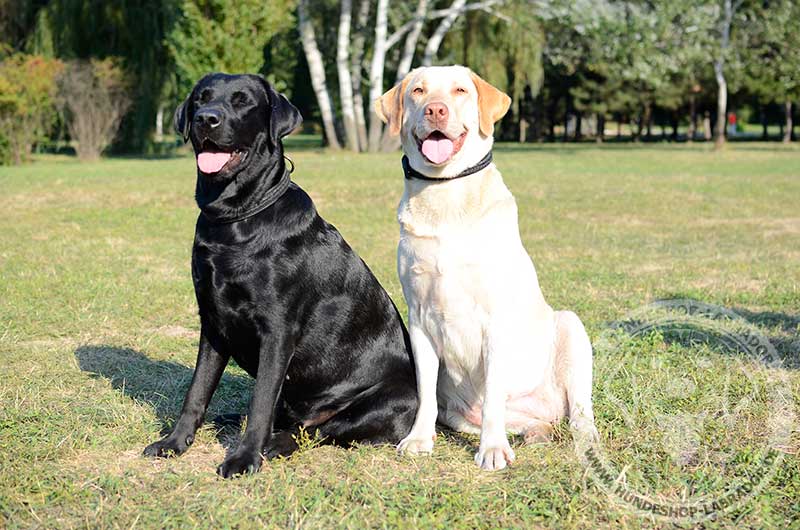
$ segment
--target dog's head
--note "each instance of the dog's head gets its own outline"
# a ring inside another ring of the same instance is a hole
[[[445,178],[451,177],[477,163],[492,148],[494,123],[505,115],[511,102],[509,96],[488,83],[466,67],[459,66],[425,67],[414,69],[398,84],[374,102],[376,114],[387,123],[391,134],[400,134],[404,151],[414,168],[429,176]]]
[[[256,75],[231,75],[215,73],[204,77],[197,83],[188,97],[176,110],[174,118],[175,130],[187,141],[191,141],[196,156],[199,173],[213,180],[224,180],[230,178],[249,165],[257,152],[267,150],[271,153],[281,146],[281,140],[302,122],[301,114],[283,95],[274,90],[266,80]]]

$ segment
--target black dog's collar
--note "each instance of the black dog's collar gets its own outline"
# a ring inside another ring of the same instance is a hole
[[[492,151],[490,150],[477,164],[466,169],[460,173],[450,178],[434,178],[426,176],[411,167],[408,157],[404,155],[402,159],[402,165],[404,172],[405,179],[409,180],[414,179],[437,182],[453,180],[471,175],[485,169],[492,161]]]
[[[291,183],[290,174],[294,168],[293,162],[291,170],[286,168],[278,183],[267,192],[260,203],[255,207],[244,212],[238,213],[233,216],[214,216],[205,211],[201,210],[201,213],[211,222],[215,224],[228,224],[244,220],[260,213],[275,203],[286,191]]]

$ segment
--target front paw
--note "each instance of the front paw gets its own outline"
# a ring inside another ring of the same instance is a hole
[[[178,436],[171,434],[163,439],[148,445],[143,452],[144,456],[166,458],[175,457],[183,454],[194,441],[194,435]]]
[[[482,469],[491,471],[504,469],[507,465],[511,465],[515,459],[515,455],[507,440],[503,439],[501,443],[496,443],[488,444],[481,443],[478,452],[475,457],[476,464]]]
[[[399,453],[412,454],[431,454],[433,450],[435,434],[425,435],[426,434],[419,435],[413,432],[412,432],[398,444],[397,449]]]
[[[236,452],[227,458],[217,469],[217,473],[224,478],[230,478],[239,475],[253,473],[259,470],[262,462],[262,457],[259,451],[241,450]]]

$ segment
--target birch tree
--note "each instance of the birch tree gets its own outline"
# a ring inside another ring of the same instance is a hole
[[[319,106],[326,138],[331,149],[341,149],[337,138],[332,101],[327,85],[324,65],[321,53],[318,48],[313,23],[310,17],[308,0],[300,0],[297,6],[299,30],[304,51],[308,65],[313,88]]]
[[[742,4],[742,0],[722,0],[721,14],[718,25],[719,39],[719,47],[713,65],[714,73],[718,88],[717,95],[717,120],[715,126],[715,150],[723,147],[726,141],[725,132],[727,113],[728,83],[725,74],[725,66],[730,47],[730,35],[735,13]]]
[[[351,81],[353,93],[353,101],[359,145],[359,149],[363,151],[367,150],[368,144],[367,135],[366,120],[364,110],[364,104],[362,92],[362,64],[364,53],[367,26],[370,8],[370,0],[360,0],[356,20],[356,27],[352,43],[352,48],[350,70]]]
[[[341,0],[341,12],[339,22],[336,59],[342,117],[345,133],[345,143],[348,149],[355,152],[359,152],[359,145],[353,96],[353,85],[350,73],[350,63],[349,59],[350,49],[350,33],[352,14],[352,0]]]

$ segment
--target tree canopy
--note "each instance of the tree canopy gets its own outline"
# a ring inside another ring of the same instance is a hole
[[[306,117],[306,128],[324,132],[328,145],[360,150],[397,147],[371,112],[371,101],[416,65],[463,63],[512,96],[513,108],[497,130],[501,138],[516,140],[606,138],[606,122],[613,121],[633,139],[650,139],[652,126],[672,126],[671,138],[694,139],[701,119],[707,132],[715,121],[717,140],[725,140],[726,113],[736,112],[750,121],[780,123],[788,142],[800,92],[800,6],[795,0],[417,0],[408,3],[381,0],[104,0],[0,0],[0,61],[21,53],[59,60],[117,58],[133,82],[132,104],[113,148],[141,152],[157,144],[164,113],[170,112],[199,77],[212,71],[261,73],[291,97]],[[0,79],[7,101],[15,96],[10,80]]]

